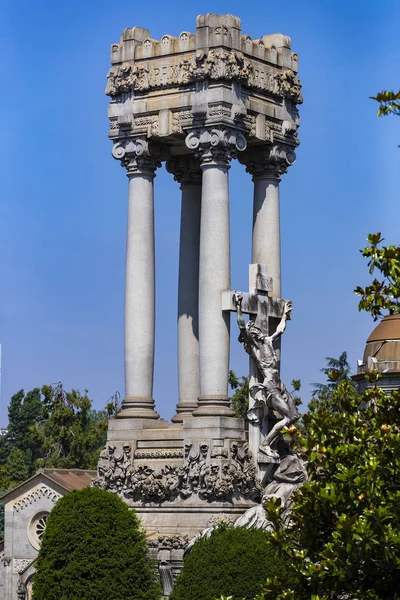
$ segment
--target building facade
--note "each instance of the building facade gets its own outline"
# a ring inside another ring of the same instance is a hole
[[[33,577],[35,572],[35,564],[48,516],[58,499],[73,489],[81,489],[90,485],[96,473],[92,471],[75,469],[42,469],[30,479],[18,486],[3,497],[5,518],[4,529],[4,540],[0,546],[0,600],[27,600],[31,599]]]

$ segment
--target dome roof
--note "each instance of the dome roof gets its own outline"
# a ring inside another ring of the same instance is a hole
[[[400,314],[395,314],[386,316],[382,320],[372,332],[367,340],[363,358],[363,362],[365,365],[373,359],[374,368],[380,371],[385,370],[400,370]]]

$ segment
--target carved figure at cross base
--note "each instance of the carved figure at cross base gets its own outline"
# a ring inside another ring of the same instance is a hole
[[[240,331],[239,340],[243,344],[246,351],[255,362],[263,381],[250,386],[250,394],[255,401],[254,406],[248,411],[247,416],[250,422],[263,423],[259,412],[264,416],[268,409],[276,411],[282,418],[273,427],[261,443],[259,451],[269,457],[279,460],[279,454],[272,448],[272,444],[277,440],[282,429],[296,421],[299,417],[295,402],[280,379],[279,366],[279,360],[273,344],[285,332],[287,319],[292,309],[292,302],[286,302],[281,320],[274,333],[268,335],[261,330],[252,319],[245,323],[242,311],[243,294],[236,292],[233,297],[236,305],[237,320]]]

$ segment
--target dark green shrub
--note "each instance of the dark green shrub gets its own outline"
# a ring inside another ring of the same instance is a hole
[[[213,600],[222,596],[232,596],[234,600],[249,600],[259,593],[262,585],[268,577],[273,577],[282,570],[286,571],[290,580],[290,566],[287,560],[282,560],[273,546],[268,543],[266,534],[263,530],[221,527],[215,530],[208,539],[203,538],[197,541],[190,553],[185,557],[183,570],[178,578],[170,600]]]
[[[161,595],[155,568],[150,559],[147,544],[137,517],[121,499],[109,492],[94,487],[73,491],[59,500],[49,516],[38,557],[35,564],[36,570],[33,586],[33,600],[133,600],[158,600]]]

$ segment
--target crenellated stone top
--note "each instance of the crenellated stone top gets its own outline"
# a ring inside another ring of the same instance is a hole
[[[249,57],[268,62],[275,65],[290,68],[296,73],[298,69],[298,54],[291,52],[291,38],[282,34],[270,34],[257,39],[252,39],[249,35],[241,33],[241,20],[231,15],[218,15],[211,13],[205,15],[198,15],[196,22],[196,34],[185,31],[176,37],[167,34],[162,36],[160,40],[151,39],[150,31],[141,27],[126,28],[121,36],[119,44],[111,44],[111,63],[116,64],[128,60],[142,60],[178,53],[216,48],[222,46],[226,48],[242,52]]]

